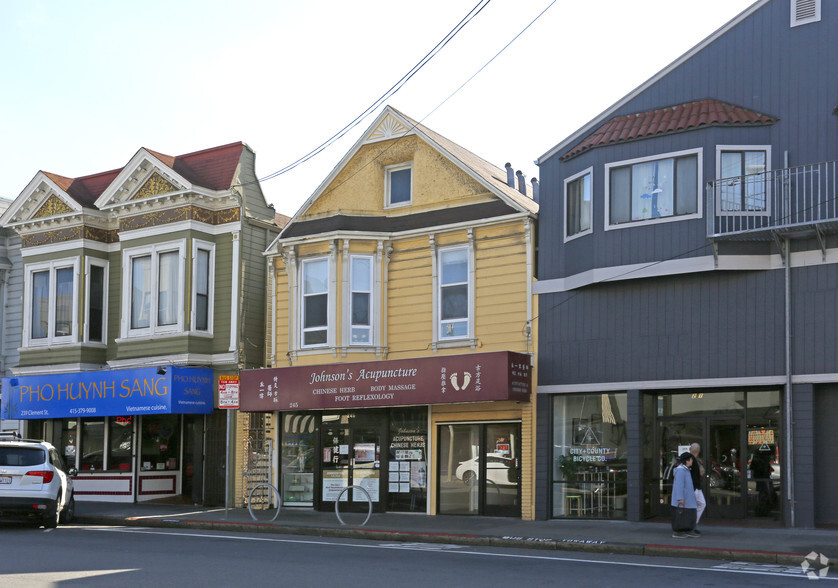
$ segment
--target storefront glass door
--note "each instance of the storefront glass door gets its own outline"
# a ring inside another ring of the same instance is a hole
[[[680,454],[689,450],[690,445],[695,442],[701,445],[700,459],[706,471],[702,484],[707,504],[707,509],[704,516],[715,518],[729,517],[740,518],[745,516],[743,492],[745,488],[741,461],[743,442],[743,424],[741,420],[706,418],[662,420],[659,424],[660,470],[659,488],[660,504],[659,514],[666,516],[669,512],[672,488],[673,472]]]
[[[346,511],[368,509],[367,494],[372,504],[373,512],[383,511],[381,476],[381,452],[382,428],[372,423],[363,423],[355,421],[351,414],[327,415],[323,416],[321,434],[322,460],[321,464],[322,482],[319,505],[320,509],[332,508],[339,495]],[[347,486],[361,486],[367,493],[353,489],[341,493]]]
[[[497,423],[493,424],[462,424],[440,425],[439,430],[439,513],[444,514],[482,514],[492,516],[520,516],[520,423]]]

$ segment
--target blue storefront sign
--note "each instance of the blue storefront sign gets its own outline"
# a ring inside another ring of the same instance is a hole
[[[168,366],[164,368],[150,368],[2,378],[0,410],[3,419],[36,419],[157,414],[210,414],[213,409],[213,370],[205,368],[187,368]]]

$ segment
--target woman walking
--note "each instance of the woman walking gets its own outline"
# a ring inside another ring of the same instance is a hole
[[[694,459],[692,453],[686,452],[679,456],[679,465],[675,468],[671,500],[672,512],[672,526],[673,532],[672,537],[676,538],[697,537],[701,535],[695,531],[697,505],[690,467]]]

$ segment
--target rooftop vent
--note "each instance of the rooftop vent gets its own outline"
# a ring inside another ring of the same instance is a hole
[[[811,23],[817,22],[821,20],[821,0],[790,0],[790,26],[794,27]]]

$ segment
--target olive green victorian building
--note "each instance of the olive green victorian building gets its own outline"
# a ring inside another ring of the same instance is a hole
[[[0,223],[20,235],[23,277],[22,328],[19,364],[3,382],[3,417],[26,419],[26,434],[51,440],[67,464],[80,470],[75,482],[77,500],[139,501],[178,496],[200,504],[222,504],[226,494],[227,453],[233,457],[235,412],[219,409],[218,382],[235,383],[239,369],[263,365],[266,263],[261,254],[278,234],[282,220],[266,202],[254,172],[254,152],[241,142],[176,156],[140,149],[123,168],[74,179],[39,171],[0,219]]]

